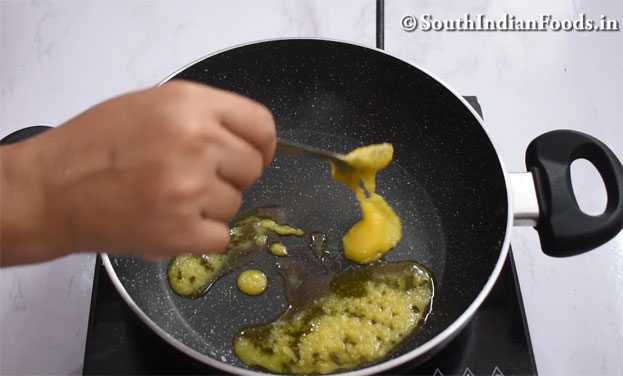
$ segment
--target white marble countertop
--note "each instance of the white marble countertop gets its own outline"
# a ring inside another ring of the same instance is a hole
[[[289,2],[284,0],[262,1],[22,1],[0,0],[1,48],[1,81],[0,124],[2,137],[22,127],[39,124],[57,125],[98,102],[126,91],[148,87],[190,61],[232,45],[268,38],[294,36],[334,38],[374,46],[375,37],[375,2],[371,0]],[[386,51],[429,70],[464,95],[477,95],[482,106],[488,129],[510,171],[523,171],[524,151],[531,139],[551,129],[566,128],[584,131],[606,142],[623,159],[623,32],[597,33],[576,31],[564,32],[404,32],[399,25],[403,14],[430,14],[439,19],[456,18],[467,12],[495,18],[506,12],[528,20],[544,13],[563,19],[576,19],[581,12],[596,20],[603,14],[623,25],[623,1],[562,0],[545,2],[539,0],[505,1],[481,0],[470,2],[422,0],[416,1],[390,1],[386,6]],[[514,228],[512,242],[538,370],[541,375],[623,375],[623,233],[594,251],[573,258],[553,259],[541,253],[536,232],[528,228]],[[0,374],[81,374],[94,264],[94,255],[77,255],[38,265],[0,270]],[[579,202],[592,213],[605,206],[605,193],[594,171],[582,164],[573,170]]]

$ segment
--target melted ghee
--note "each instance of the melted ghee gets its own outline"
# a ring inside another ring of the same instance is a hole
[[[386,252],[395,247],[401,238],[401,225],[398,217],[393,210],[381,196],[375,193],[376,183],[375,179],[377,171],[384,168],[391,162],[393,155],[393,146],[388,143],[384,143],[358,148],[346,155],[346,159],[354,169],[347,171],[341,170],[332,165],[332,175],[335,181],[342,183],[354,191],[356,197],[359,202],[362,213],[362,220],[355,224],[351,228],[343,238],[342,243],[345,256],[350,260],[363,264],[374,262],[381,258]],[[361,180],[363,187],[358,185]]]
[[[266,275],[262,272],[258,270],[247,270],[242,272],[237,279],[237,286],[239,290],[245,294],[254,296],[263,293],[266,289],[268,285],[268,279]]]
[[[279,242],[275,242],[270,245],[269,249],[272,254],[276,256],[287,256],[288,254],[287,247],[281,243]]]
[[[239,218],[230,225],[230,242],[225,252],[221,254],[209,254],[196,257],[190,254],[180,254],[170,261],[167,272],[168,280],[173,291],[179,295],[190,298],[197,298],[205,294],[216,280],[267,248],[269,241],[276,236],[286,236],[290,235],[301,236],[305,234],[303,230],[291,227],[285,224],[281,224],[271,217],[275,217],[282,223],[285,219],[284,213],[275,208],[266,207],[256,209]]]
[[[285,268],[286,290],[293,289],[288,295],[291,305],[285,313],[271,323],[244,328],[234,337],[234,351],[241,361],[250,366],[276,373],[303,374],[324,374],[353,369],[378,361],[394,349],[422,324],[431,308],[433,293],[433,283],[431,275],[424,267],[412,262],[395,263],[376,263],[358,270],[341,273],[328,280],[318,275],[294,286],[287,281],[300,280],[297,276],[288,275],[291,269]],[[292,262],[294,269],[301,267]]]
[[[266,218],[259,221],[260,226],[264,229],[273,231],[278,234],[283,236],[288,235],[292,235],[301,236],[306,233],[301,229],[297,229],[284,224],[280,224],[271,219]]]

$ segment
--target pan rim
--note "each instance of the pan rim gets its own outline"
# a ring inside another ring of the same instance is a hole
[[[507,204],[507,218],[504,238],[497,261],[488,279],[476,297],[464,312],[451,324],[427,342],[399,356],[365,368],[341,373],[338,375],[353,376],[376,374],[394,368],[430,353],[457,334],[470,320],[486,298],[490,293],[499,276],[508,256],[513,222],[512,202],[509,175],[497,146],[486,127],[482,118],[466,100],[442,79],[422,67],[399,58],[381,49],[359,43],[328,38],[308,37],[285,37],[283,38],[271,38],[248,42],[225,48],[199,58],[179,68],[159,82],[156,86],[161,86],[183,71],[197,63],[216,55],[239,48],[252,45],[272,42],[292,40],[307,40],[340,43],[365,48],[373,51],[382,53],[392,58],[418,69],[435,80],[456,97],[470,112],[474,116],[485,133],[497,156],[505,185]],[[116,274],[107,253],[101,252],[102,262],[113,284],[125,302],[138,317],[153,331],[175,348],[196,360],[208,365],[230,373],[245,375],[269,375],[266,373],[237,367],[210,357],[191,348],[169,334],[156,324],[134,301],[126,290]]]

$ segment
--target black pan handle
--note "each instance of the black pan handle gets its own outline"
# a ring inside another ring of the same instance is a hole
[[[6,145],[11,144],[22,141],[26,139],[34,136],[47,130],[53,128],[48,126],[38,125],[39,126],[34,126],[23,128],[12,133],[6,136],[0,140],[0,145]]]
[[[601,245],[617,235],[623,229],[623,167],[613,152],[603,143],[595,138],[580,132],[568,130],[557,130],[541,135],[532,141],[526,150],[526,167],[533,173],[540,210],[540,214],[536,227],[540,238],[542,250],[550,256],[561,257],[571,256],[585,252]],[[607,193],[607,205],[604,213],[594,216],[586,214],[580,210],[573,192],[570,174],[571,162],[581,158],[590,161],[596,168],[604,181]]]

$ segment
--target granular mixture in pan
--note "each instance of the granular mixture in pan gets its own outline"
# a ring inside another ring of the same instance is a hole
[[[338,274],[329,279],[320,277],[305,280],[299,287],[293,288],[287,281],[300,281],[293,270],[294,265],[281,269],[287,289],[295,289],[288,294],[291,306],[284,314],[269,324],[246,328],[240,331],[234,339],[234,352],[247,365],[276,373],[307,374],[325,374],[361,367],[374,362],[384,357],[407,337],[423,322],[431,308],[433,285],[431,274],[423,267],[413,262],[406,261],[398,263],[376,263],[363,268]]]

